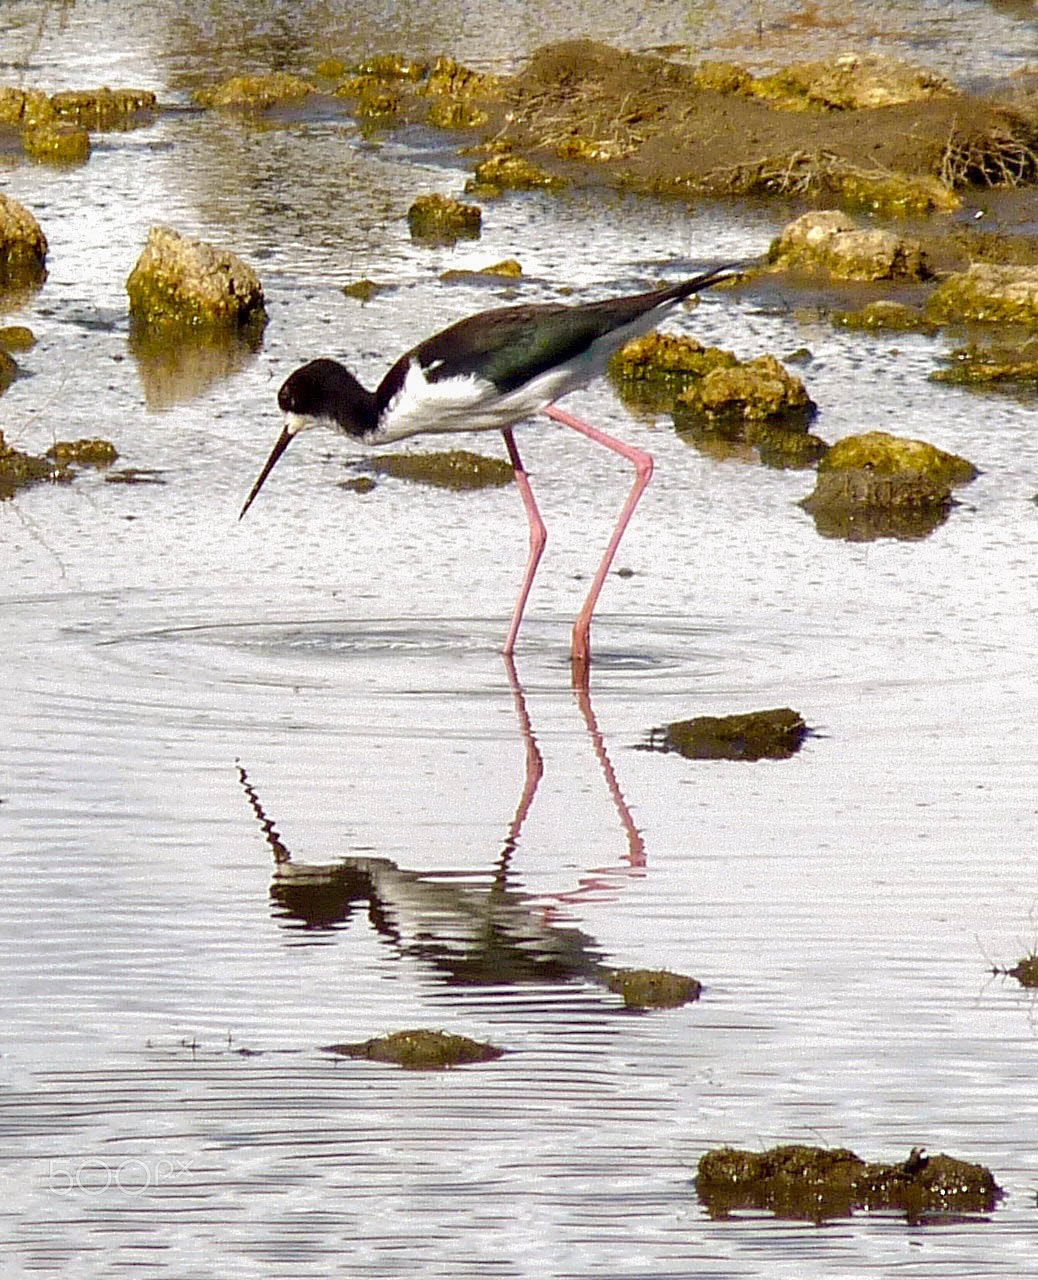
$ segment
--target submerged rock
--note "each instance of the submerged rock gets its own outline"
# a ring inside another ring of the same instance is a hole
[[[926,316],[938,322],[956,322],[1013,323],[1038,326],[1038,266],[1002,265],[987,263],[974,263],[966,271],[949,275],[931,294],[926,303]]]
[[[946,519],[952,503],[951,488],[974,480],[978,470],[967,460],[922,441],[900,438],[881,431],[846,438],[832,447],[819,464],[815,490],[799,504],[811,514],[821,535],[865,542],[884,536],[912,540],[927,536]]]
[[[926,316],[923,309],[888,299],[881,299],[870,303],[860,310],[834,311],[831,317],[833,323],[849,329],[871,331],[911,332],[915,331],[932,334],[939,327]]]
[[[705,716],[674,722],[652,730],[643,748],[666,753],[675,752],[689,759],[722,759],[747,761],[788,759],[798,751],[809,731],[804,719],[789,707],[756,712],[736,714],[721,717]]]
[[[67,470],[51,459],[25,453],[8,444],[0,430],[0,500],[11,499],[18,490],[46,481],[58,481],[70,478]]]
[[[62,119],[70,120],[86,129],[98,131],[128,127],[150,116],[158,104],[154,91],[128,88],[112,89],[105,86],[94,89],[60,91],[51,96],[50,105],[55,114]]]
[[[693,978],[664,970],[616,969],[605,975],[608,989],[621,995],[626,1008],[641,1010],[653,1008],[674,1008],[698,1000],[702,990],[701,982]]]
[[[486,1043],[478,1042],[467,1037],[436,1031],[415,1029],[402,1031],[356,1043],[346,1043],[324,1046],[323,1051],[337,1055],[393,1063],[410,1070],[440,1070],[459,1065],[492,1061],[502,1057],[504,1050]]]
[[[26,128],[22,137],[23,147],[26,153],[34,159],[60,165],[77,165],[86,163],[91,153],[91,144],[89,134],[82,126],[64,121],[57,120],[44,122]]]
[[[301,100],[316,91],[313,85],[300,77],[282,72],[273,72],[268,74],[234,76],[213,87],[197,91],[193,97],[199,105],[210,108],[235,109],[245,111],[261,111],[280,103]]]
[[[132,319],[139,324],[189,330],[254,328],[261,331],[266,322],[263,290],[257,274],[229,250],[218,249],[200,240],[182,235],[169,227],[155,226],[150,230],[146,246],[126,283]]]
[[[825,270],[834,278],[869,281],[903,278],[923,280],[931,275],[924,251],[918,241],[881,229],[860,229],[847,215],[835,210],[807,212],[785,227],[769,248],[768,260],[774,269],[800,268]]]
[[[929,376],[930,381],[998,390],[1004,388],[1031,387],[1038,385],[1038,354],[1029,347],[982,347],[974,344],[952,349],[946,358],[950,367],[932,372]]]
[[[694,1187],[711,1217],[725,1219],[738,1209],[770,1210],[778,1217],[822,1222],[827,1219],[850,1216],[855,1210],[899,1210],[912,1222],[940,1213],[988,1213],[1005,1195],[987,1168],[942,1154],[930,1158],[918,1147],[901,1163],[867,1163],[850,1150],[790,1144],[759,1152],[727,1148],[706,1152],[700,1160]]]
[[[108,441],[98,438],[82,438],[75,441],[57,441],[46,450],[45,456],[62,465],[74,465],[104,468],[112,464],[119,456],[115,447]]]
[[[406,453],[376,455],[366,460],[365,465],[377,474],[456,491],[473,490],[506,485],[514,479],[514,472],[510,462],[489,457],[465,450],[451,450],[427,453]]]
[[[429,243],[451,244],[460,239],[478,239],[481,233],[481,210],[477,207],[437,193],[417,198],[408,209],[407,219],[412,239]]]

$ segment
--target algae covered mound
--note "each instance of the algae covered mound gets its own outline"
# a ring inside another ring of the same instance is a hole
[[[480,237],[482,216],[479,206],[466,204],[453,198],[436,193],[416,198],[408,210],[407,217],[409,229],[412,239],[431,244],[452,244],[459,239],[476,239]]]
[[[618,969],[607,973],[606,982],[608,989],[621,995],[626,1008],[640,1010],[655,1008],[674,1008],[698,1000],[702,990],[701,983],[694,978],[664,970]]]
[[[799,503],[814,519],[820,535],[854,541],[869,541],[881,537],[914,540],[927,536],[945,520],[952,505],[951,488],[971,482],[979,472],[969,461],[922,441],[907,439],[876,431],[845,438],[832,447],[819,464],[815,489]]]
[[[770,1210],[779,1217],[820,1222],[830,1218],[850,1216],[855,1210],[899,1210],[913,1223],[938,1214],[988,1213],[1004,1195],[987,1168],[942,1154],[927,1158],[924,1148],[914,1148],[905,1161],[896,1163],[868,1163],[850,1150],[791,1144],[756,1152],[727,1147],[705,1153],[699,1163],[695,1186],[698,1195],[712,1217],[723,1219],[740,1209]]]
[[[809,730],[800,714],[786,707],[769,710],[718,717],[705,716],[674,722],[652,730],[644,748],[665,753],[674,752],[690,759],[721,759],[751,761],[787,759],[798,751]]]
[[[930,319],[940,322],[1016,323],[1033,327],[1038,326],[1038,266],[1004,265],[989,263],[973,263],[966,271],[950,275],[936,288],[927,300],[926,313]]]
[[[377,474],[456,491],[472,490],[502,486],[513,481],[514,472],[510,463],[465,450],[450,450],[430,453],[404,453],[375,456],[367,460],[365,465]]]
[[[258,276],[237,255],[163,226],[153,226],[149,233],[147,243],[126,283],[131,315],[136,324],[189,330],[262,328],[266,321],[263,290]]]
[[[442,1070],[453,1066],[491,1061],[501,1057],[504,1050],[460,1035],[414,1028],[361,1042],[336,1044],[324,1046],[324,1051],[342,1056],[394,1063],[406,1069],[417,1070]]]
[[[0,287],[10,284],[42,280],[45,275],[44,266],[48,249],[47,239],[35,217],[26,207],[7,195],[0,193]]]

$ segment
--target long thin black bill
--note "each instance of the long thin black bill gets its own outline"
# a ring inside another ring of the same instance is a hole
[[[278,438],[272,450],[243,506],[239,516],[239,520],[244,516],[271,471],[292,439],[294,434],[286,426]]]

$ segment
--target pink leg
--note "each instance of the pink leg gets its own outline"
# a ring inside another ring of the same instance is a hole
[[[529,523],[529,554],[525,574],[517,599],[503,652],[507,657],[513,653],[516,638],[525,606],[547,538],[546,529],[538,509],[515,443],[511,427],[502,431]]]
[[[550,418],[579,432],[626,458],[633,463],[636,471],[635,479],[596,574],[587,597],[574,625],[572,641],[572,661],[575,666],[586,666],[590,655],[590,628],[593,611],[620,541],[636,506],[652,475],[654,459],[647,453],[627,444],[550,405],[545,411]]]

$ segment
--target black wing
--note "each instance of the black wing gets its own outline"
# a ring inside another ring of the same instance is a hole
[[[409,363],[416,360],[431,383],[454,376],[477,375],[493,383],[502,392],[514,390],[539,374],[579,356],[597,340],[665,304],[677,302],[718,281],[729,268],[722,266],[700,276],[670,287],[578,306],[558,304],[528,304],[491,310],[465,318],[418,344],[392,367],[376,391],[380,409],[389,402],[403,384]]]

